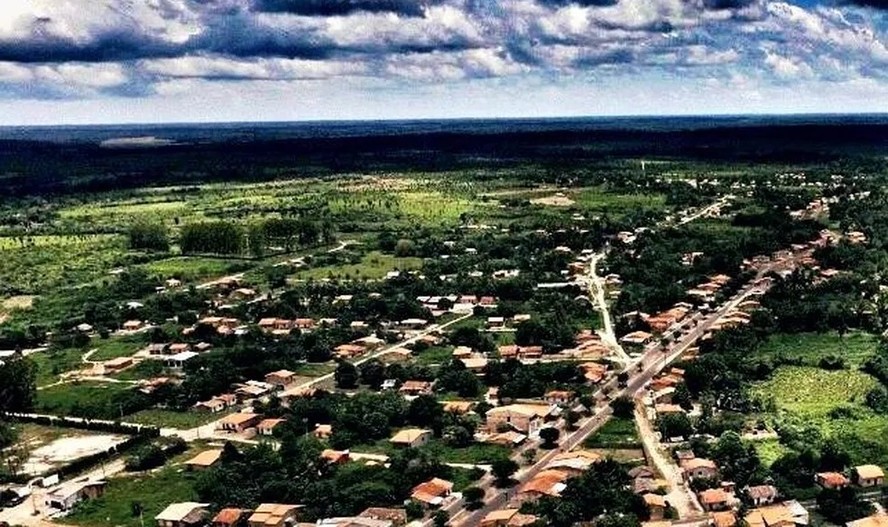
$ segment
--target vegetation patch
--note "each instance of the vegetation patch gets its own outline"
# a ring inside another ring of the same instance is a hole
[[[596,432],[584,441],[584,446],[588,448],[617,449],[627,449],[640,448],[641,442],[633,419],[629,418],[624,418],[612,417]]]
[[[840,358],[846,366],[857,368],[875,353],[878,343],[877,336],[862,332],[854,332],[841,337],[836,331],[828,333],[780,333],[770,336],[763,344],[757,353],[761,355],[783,363],[789,363],[808,366],[818,366],[822,359],[834,357]]]
[[[777,410],[782,410],[808,416],[823,416],[846,403],[861,403],[868,392],[877,385],[877,381],[867,374],[854,370],[845,370],[829,371],[811,367],[784,366],[777,369],[772,378],[767,381],[755,384],[752,388],[752,393],[761,400],[773,400]]]

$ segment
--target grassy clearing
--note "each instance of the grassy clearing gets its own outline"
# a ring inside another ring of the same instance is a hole
[[[124,236],[114,235],[85,235],[81,236],[42,236],[26,237],[23,244],[13,238],[0,237],[0,258],[4,263],[0,272],[0,294],[5,292],[12,295],[42,295],[57,288],[88,283],[102,277],[125,260],[127,252]]]
[[[36,380],[37,386],[44,386],[57,381],[60,374],[66,372],[81,368],[85,366],[82,360],[85,350],[77,348],[69,348],[67,349],[53,349],[29,355],[29,359],[36,365],[37,369]]]
[[[770,337],[758,352],[770,358],[796,362],[809,366],[817,366],[821,358],[829,356],[835,356],[842,357],[847,365],[856,369],[874,353],[878,343],[876,336],[861,332],[855,332],[842,337],[835,332],[822,334],[814,333],[788,334],[777,334]]]
[[[611,193],[598,189],[588,189],[567,196],[576,201],[576,206],[588,212],[593,212],[597,214],[604,214],[617,215],[635,211],[641,209],[661,209],[665,207],[665,196],[658,194],[641,193],[635,194],[619,194]]]
[[[418,449],[431,453],[443,462],[448,463],[475,464],[487,464],[497,459],[509,456],[510,450],[505,446],[486,444],[474,444],[461,448],[457,448],[446,445],[442,440],[436,438]],[[397,452],[398,448],[391,444],[387,438],[375,442],[354,446],[351,450],[358,453],[380,454],[390,456]]]
[[[173,257],[149,263],[142,266],[150,273],[165,278],[177,278],[186,282],[190,282],[227,275],[244,270],[249,265],[242,261],[196,257]]]
[[[152,522],[154,517],[171,503],[196,500],[193,481],[194,476],[180,467],[169,466],[155,473],[130,477],[113,478],[109,481],[105,494],[100,498],[83,502],[76,507],[74,511],[63,520],[65,524],[89,527],[141,527],[140,517],[132,515],[132,502],[139,502],[143,509],[143,517],[147,523]]]
[[[426,365],[441,364],[448,361],[452,356],[454,346],[433,346],[415,355],[415,362],[421,365]]]
[[[856,370],[829,371],[811,367],[791,367],[779,367],[772,378],[762,383],[757,383],[752,389],[753,394],[763,399],[773,398],[778,409],[812,417],[823,416],[837,407],[850,403],[860,403],[869,391],[876,386],[877,382],[873,377]]]
[[[303,363],[293,370],[297,376],[312,377],[319,377],[333,372],[336,366],[331,363]]]
[[[332,279],[382,279],[389,271],[396,270],[407,271],[421,268],[422,262],[421,258],[408,257],[400,258],[377,251],[373,251],[363,256],[360,263],[331,266],[325,266],[304,270],[295,274],[294,278],[298,280],[306,280],[310,279],[319,280],[327,278]]]
[[[208,424],[232,412],[222,412],[213,414],[190,411],[182,412],[170,410],[152,409],[147,409],[124,417],[127,422],[131,422],[163,428],[189,429]]]
[[[53,386],[37,392],[36,408],[38,412],[56,415],[78,415],[81,409],[91,407],[99,407],[110,408],[114,407],[122,394],[132,388],[130,384],[94,382],[77,382]],[[117,416],[109,415],[112,419]]]
[[[88,349],[97,349],[97,351],[90,356],[90,360],[99,361],[103,361],[121,357],[127,357],[134,354],[146,345],[146,334],[138,334],[118,337],[111,337],[107,339],[93,339]]]
[[[589,448],[624,449],[628,449],[639,448],[640,442],[633,419],[619,418],[611,418],[595,433],[584,441],[584,447]]]

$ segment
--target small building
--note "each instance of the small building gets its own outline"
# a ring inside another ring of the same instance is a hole
[[[265,436],[271,436],[274,434],[274,430],[283,423],[286,422],[286,419],[280,418],[274,419],[265,419],[260,422],[257,426],[257,434]]]
[[[409,428],[398,432],[388,441],[396,446],[406,448],[415,448],[427,444],[432,438],[433,434],[431,430],[414,428]]]
[[[422,483],[413,488],[411,495],[411,499],[429,507],[437,507],[441,505],[447,497],[451,494],[453,486],[452,482],[438,478],[433,478],[430,480]]]
[[[664,519],[668,504],[662,495],[651,493],[646,493],[642,497],[649,514],[649,519],[652,521],[658,521]]]
[[[502,425],[506,425],[514,430],[530,436],[535,436],[543,424],[546,417],[551,416],[555,408],[550,405],[513,404],[490,409],[486,414],[486,422],[489,430],[495,431]]]
[[[318,439],[329,439],[332,435],[333,430],[331,424],[317,424],[313,433],[314,437]]]
[[[300,505],[280,504],[264,503],[257,507],[247,521],[248,527],[281,527],[294,524],[301,506]]]
[[[183,370],[186,363],[198,355],[196,352],[189,351],[185,351],[168,357],[164,361],[167,368],[179,371]]]
[[[480,527],[523,527],[533,525],[537,520],[537,516],[520,513],[518,509],[501,509],[492,511],[485,516],[480,523]]]
[[[691,459],[683,460],[680,463],[685,480],[702,479],[712,479],[718,477],[718,469],[715,463],[709,459],[701,458],[695,458]]]
[[[144,326],[143,322],[139,320],[129,320],[124,322],[122,326],[124,330],[129,331],[136,331],[140,329]]]
[[[226,416],[219,421],[217,425],[217,429],[229,432],[238,433],[242,433],[248,429],[256,426],[261,420],[261,415],[250,413],[238,412]]]
[[[720,489],[708,489],[701,492],[698,495],[700,503],[704,511],[710,512],[715,511],[721,511],[729,509],[733,501],[732,495],[724,490],[719,488]]]
[[[602,456],[594,452],[586,450],[574,450],[557,454],[544,468],[548,470],[557,470],[566,473],[571,476],[579,476],[588,470],[593,465],[601,461]]]
[[[173,343],[168,346],[168,352],[173,355],[184,352],[190,351],[190,344],[186,343]]]
[[[888,514],[882,512],[860,519],[852,521],[846,523],[846,527],[888,527]]]
[[[884,471],[878,466],[869,464],[855,467],[852,471],[852,476],[855,484],[861,487],[865,487],[882,486],[885,481],[885,476]]]
[[[836,472],[823,472],[815,474],[815,483],[825,489],[840,489],[848,486],[850,482],[844,474]]]
[[[63,485],[49,491],[44,499],[45,505],[53,509],[64,511],[70,510],[81,501],[101,497],[105,492],[106,482],[102,480],[96,481],[79,481]]]
[[[285,369],[265,374],[265,382],[279,388],[283,388],[293,383],[296,377],[296,373]]]
[[[189,470],[198,471],[207,469],[215,465],[220,460],[223,451],[220,449],[213,449],[209,450],[205,450],[189,460],[185,461],[184,464]]]
[[[206,503],[186,502],[170,504],[159,514],[155,517],[158,527],[198,527],[203,525],[209,515],[207,507],[210,505]]]
[[[350,452],[347,450],[341,451],[330,449],[324,449],[321,454],[321,458],[331,464],[340,464],[348,462],[350,459]]]
[[[518,492],[522,500],[529,499],[538,499],[544,496],[559,497],[561,492],[566,488],[566,481],[570,477],[568,473],[560,470],[543,470],[519,487]]]
[[[547,403],[552,404],[557,404],[562,405],[570,403],[574,398],[573,392],[565,390],[551,390],[545,394],[543,398]]]
[[[776,501],[778,494],[777,488],[772,485],[759,485],[757,486],[747,487],[744,492],[754,506],[767,505],[774,503]]]
[[[379,521],[386,521],[391,522],[392,527],[403,527],[407,522],[407,514],[405,509],[396,508],[374,507],[370,507],[362,511],[358,516],[361,518],[366,518]]]
[[[120,357],[108,360],[101,363],[102,371],[106,374],[116,373],[124,370],[134,365],[134,361],[132,357]]]
[[[250,511],[248,510],[237,508],[224,508],[213,518],[210,524],[211,527],[240,527],[245,523]]]
[[[620,337],[620,342],[625,345],[640,348],[650,343],[653,339],[653,335],[644,331],[636,331]]]
[[[408,380],[403,383],[399,389],[399,393],[404,395],[415,396],[431,394],[433,385],[430,381]]]

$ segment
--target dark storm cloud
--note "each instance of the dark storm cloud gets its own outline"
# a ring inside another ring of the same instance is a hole
[[[600,7],[611,6],[617,4],[619,0],[538,0],[540,4],[553,7],[562,7],[573,4],[574,5],[578,5],[584,7]]]
[[[255,4],[257,11],[264,12],[290,13],[308,16],[332,16],[345,15],[360,11],[375,13],[390,12],[406,16],[419,17],[423,15],[423,5],[429,3],[415,0],[258,0]]]
[[[719,10],[732,9],[741,9],[749,6],[755,4],[758,0],[703,0],[703,6],[707,9]]]
[[[847,0],[846,2],[842,2],[846,5],[856,5],[864,7],[868,7],[883,10],[888,10],[888,0]]]

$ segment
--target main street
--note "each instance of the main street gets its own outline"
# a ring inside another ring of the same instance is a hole
[[[712,327],[720,319],[733,310],[752,294],[766,291],[755,285],[758,279],[776,268],[778,264],[770,263],[759,268],[755,277],[716,310],[700,318],[670,345],[663,349],[658,345],[650,345],[639,358],[623,370],[629,377],[622,388],[614,377],[594,393],[596,399],[607,400],[625,395],[634,397],[640,393],[647,383],[696,344]],[[580,421],[577,429],[563,438],[559,449],[548,451],[531,465],[515,474],[516,486],[520,486],[534,477],[548,465],[558,453],[573,449],[602,426],[611,417],[612,411],[610,405],[604,405],[592,416]],[[450,525],[467,527],[480,524],[481,520],[491,512],[508,506],[514,494],[514,489],[499,489],[494,487],[492,478],[488,475],[478,485],[488,491],[492,490],[494,494],[488,498],[482,508],[473,512],[463,509],[460,502],[451,504],[446,510],[453,515]]]

